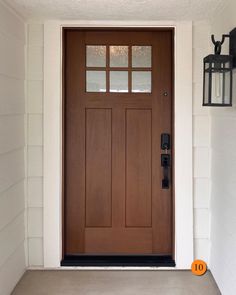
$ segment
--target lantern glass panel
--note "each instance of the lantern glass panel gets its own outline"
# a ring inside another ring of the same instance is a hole
[[[211,63],[205,62],[204,65],[205,69],[204,67],[205,72],[207,70],[209,70],[210,64]]]
[[[227,62],[224,64],[224,68],[229,69],[231,68],[231,63],[230,62]]]
[[[223,64],[215,64],[215,68],[214,66],[212,70],[211,93],[211,103],[213,104],[217,104],[221,105],[230,104],[231,100],[231,71],[227,64],[221,63]]]
[[[208,104],[209,100],[209,70],[207,73],[205,70],[204,75],[204,104]]]
[[[231,82],[231,77],[232,73],[231,71],[227,71],[225,74],[225,88],[224,103],[227,104],[231,104],[232,87]]]
[[[212,72],[211,95],[211,103],[216,104],[222,104],[223,100],[224,90],[224,79],[223,75],[225,74],[215,71],[217,72]]]

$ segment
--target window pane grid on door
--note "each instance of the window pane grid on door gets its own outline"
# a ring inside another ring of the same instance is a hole
[[[134,68],[141,67],[139,68],[147,67],[145,68],[149,67],[150,69],[152,61],[151,58],[152,53],[151,52],[151,46],[132,46],[132,67]]]
[[[102,45],[90,45],[86,46],[86,66],[89,67],[102,67],[106,66],[106,46]]]
[[[111,92],[128,93],[128,71],[110,71],[110,91]]]
[[[135,93],[150,93],[151,91],[151,71],[132,71],[132,92]]]
[[[152,50],[151,46],[122,45],[86,45],[86,92],[129,93],[152,93]]]
[[[124,67],[128,68],[128,46],[109,46],[110,57],[110,61],[109,66],[112,67],[119,67],[117,68]]]
[[[86,91],[89,92],[106,92],[106,72],[104,71],[93,71],[87,70],[86,73]]]

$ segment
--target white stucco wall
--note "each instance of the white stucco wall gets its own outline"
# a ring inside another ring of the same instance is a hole
[[[202,259],[208,262],[209,258],[209,251],[210,243],[209,239],[210,225],[210,213],[209,209],[210,201],[210,124],[209,109],[202,107],[203,72],[202,69],[204,56],[209,55],[210,35],[210,27],[208,22],[202,21],[193,23],[193,156],[194,160],[193,165],[193,176],[194,212],[194,248],[195,258]]]
[[[40,24],[31,24],[27,30],[28,39],[27,80],[28,87],[27,88],[27,143],[28,147],[27,158],[28,162],[27,185],[27,211],[28,227],[27,231],[28,241],[28,255],[29,265],[32,266],[36,265],[38,266],[42,265],[43,257],[43,26]]]
[[[24,23],[17,15],[0,2],[0,294],[5,295],[10,294],[12,290],[24,272],[26,267],[25,256],[25,88],[25,46],[26,42],[25,35],[25,27]]]
[[[236,138],[235,134],[236,126],[236,74],[234,69],[233,108],[223,108],[211,109],[211,168],[212,172],[211,183],[211,244],[210,267],[217,283],[223,295],[231,295],[235,294],[236,286],[236,276],[235,272],[236,262],[236,219],[235,215],[236,209],[236,153]],[[214,19],[211,25],[211,32],[216,35],[216,39],[221,39],[221,34],[228,34],[232,29],[236,27],[236,18],[235,14],[236,8],[236,4],[235,0],[229,0],[226,6]],[[224,43],[224,52],[228,54],[228,42]]]

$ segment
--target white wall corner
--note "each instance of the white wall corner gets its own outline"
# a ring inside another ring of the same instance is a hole
[[[7,4],[4,0],[0,0],[0,4],[6,8],[9,12],[21,21],[21,22],[26,23],[26,18],[15,9],[8,3]]]

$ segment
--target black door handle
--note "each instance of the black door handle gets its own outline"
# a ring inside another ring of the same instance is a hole
[[[163,168],[163,174],[162,185],[162,189],[169,189],[170,185],[170,154],[161,154],[161,165]]]
[[[170,150],[171,146],[170,138],[170,134],[166,133],[162,133],[161,136],[161,149],[164,150]]]

